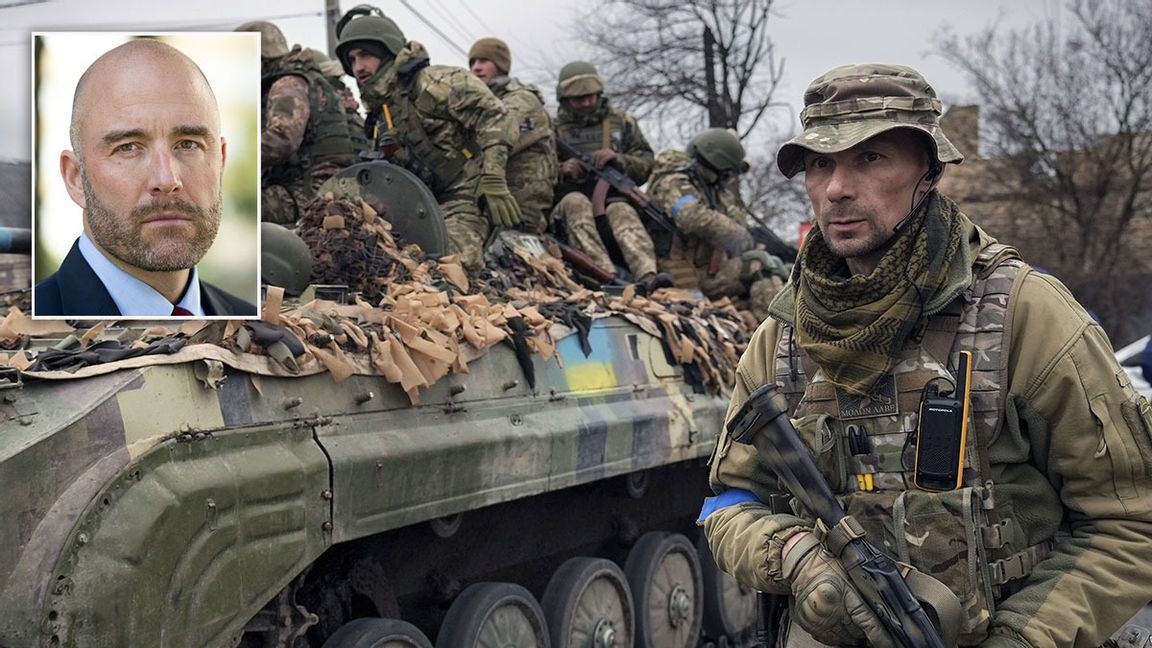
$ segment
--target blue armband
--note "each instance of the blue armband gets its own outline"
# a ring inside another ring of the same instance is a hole
[[[679,213],[684,206],[697,200],[697,196],[690,194],[686,194],[677,200],[672,206],[670,212],[670,216],[674,221],[678,220]]]
[[[754,493],[750,491],[741,489],[729,489],[717,496],[706,498],[697,521],[698,523],[702,523],[708,516],[718,510],[741,503],[751,501],[760,501]]]

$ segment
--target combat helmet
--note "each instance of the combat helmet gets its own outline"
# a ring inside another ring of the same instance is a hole
[[[269,222],[261,222],[261,269],[262,281],[269,285],[282,287],[288,296],[298,296],[306,289],[310,282],[312,271],[312,256],[308,245],[293,231],[281,225]]]
[[[593,64],[585,61],[573,61],[563,66],[559,74],[556,94],[559,99],[582,96],[604,92],[604,81]]]
[[[350,9],[340,20],[336,26],[338,41],[335,49],[337,57],[348,75],[354,76],[347,59],[347,52],[354,48],[366,49],[383,59],[396,57],[408,41],[397,24],[391,19],[385,16],[379,8],[370,5],[362,4]],[[385,52],[388,56],[379,56]]]
[[[722,173],[739,174],[744,170],[745,151],[738,137],[731,130],[720,128],[709,128],[699,133],[691,139],[687,147],[687,152],[689,156],[700,159],[705,165],[718,172]]]
[[[244,23],[235,28],[235,32],[256,32],[260,34],[261,50],[261,59],[267,59],[278,58],[287,55],[290,50],[284,35],[277,26],[270,22],[257,20]]]

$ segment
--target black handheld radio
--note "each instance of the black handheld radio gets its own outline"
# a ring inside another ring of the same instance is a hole
[[[916,445],[914,483],[919,488],[930,491],[945,491],[959,488],[962,484],[970,401],[971,377],[971,351],[960,351],[954,392],[941,395],[938,385],[931,383],[927,385],[921,400],[916,435]]]

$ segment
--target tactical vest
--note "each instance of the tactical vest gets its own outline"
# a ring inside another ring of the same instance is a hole
[[[393,160],[413,173],[425,183],[440,202],[455,198],[472,198],[476,196],[448,196],[443,193],[461,178],[469,161],[477,155],[480,147],[473,141],[466,142],[462,148],[446,151],[436,146],[425,129],[422,113],[431,113],[435,106],[419,104],[430,100],[422,95],[416,85],[419,71],[428,66],[428,60],[421,58],[410,61],[398,73],[398,83],[400,99],[394,106],[389,106],[396,139],[400,146]],[[376,115],[374,121],[373,145],[378,151],[382,145],[379,138],[383,134],[387,119],[382,115]]]
[[[348,119],[344,111],[341,99],[315,66],[299,60],[286,62],[278,69],[262,77],[262,105],[268,110],[267,96],[273,83],[282,76],[293,75],[302,77],[308,83],[309,103],[309,120],[302,143],[288,163],[267,166],[265,173],[270,183],[288,185],[298,182],[307,175],[313,164],[326,161],[348,164],[354,162],[355,154],[348,128]],[[267,123],[268,116],[266,111],[263,122]]]
[[[894,559],[912,565],[947,585],[959,598],[965,613],[960,633],[960,646],[975,645],[985,638],[995,606],[1051,549],[1050,541],[1024,548],[1015,520],[1002,520],[995,509],[987,453],[987,439],[994,438],[1003,422],[1007,384],[1006,369],[1016,291],[1030,269],[1010,247],[994,243],[979,254],[974,270],[976,275],[971,288],[913,334],[920,338],[871,397],[859,398],[835,387],[797,346],[793,327],[785,324],[775,352],[775,376],[801,434],[846,511],[861,523],[870,541]],[[954,491],[934,492],[918,489],[913,483],[914,448],[910,441],[916,429],[921,394],[930,380],[951,378],[961,350],[972,351],[971,405],[962,486]]]
[[[573,148],[582,153],[590,153],[604,148],[608,148],[618,152],[622,152],[626,141],[630,140],[632,136],[630,125],[621,114],[610,111],[600,122],[591,124],[564,123],[556,125],[557,137],[569,143]],[[567,179],[563,180],[557,190],[557,196],[562,196],[573,191],[578,191],[590,197],[597,182],[589,174],[583,183],[575,183]],[[623,198],[614,190],[608,194],[618,200]]]

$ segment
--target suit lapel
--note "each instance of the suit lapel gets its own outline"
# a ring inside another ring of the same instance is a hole
[[[72,247],[57,272],[58,283],[60,287],[62,311],[67,315],[107,317],[120,315],[120,311],[102,282],[80,252],[77,241]]]

